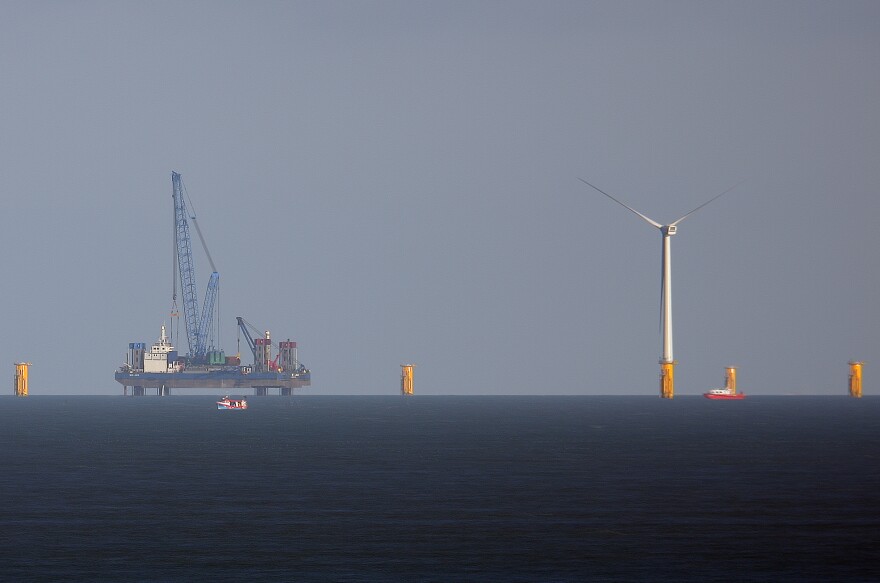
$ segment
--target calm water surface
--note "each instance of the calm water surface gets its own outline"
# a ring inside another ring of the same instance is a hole
[[[880,523],[880,397],[752,397],[742,402],[715,402],[694,396],[665,401],[652,397],[333,397],[311,396],[251,398],[249,411],[216,411],[216,396],[182,397],[0,397],[0,580],[278,581],[876,581]]]

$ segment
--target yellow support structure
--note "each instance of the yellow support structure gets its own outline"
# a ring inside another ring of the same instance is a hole
[[[415,366],[414,364],[401,364],[401,395],[413,395],[413,370]]]
[[[856,398],[862,398],[862,370],[863,362],[853,361],[849,361],[850,370],[849,381],[849,395]]]
[[[726,367],[725,382],[725,388],[730,389],[731,394],[736,394],[736,367],[730,366]]]
[[[14,395],[22,397],[28,396],[28,375],[30,363],[22,362],[20,363],[15,363],[16,370],[14,380]]]
[[[674,397],[674,367],[677,363],[676,361],[668,362],[664,362],[660,361],[660,398],[671,399]]]

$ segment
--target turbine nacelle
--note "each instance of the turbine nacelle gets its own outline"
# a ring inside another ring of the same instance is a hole
[[[660,227],[661,232],[664,237],[675,235],[677,231],[677,225],[673,224],[669,225],[665,225]]]

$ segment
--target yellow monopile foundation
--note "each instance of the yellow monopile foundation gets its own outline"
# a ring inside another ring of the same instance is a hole
[[[19,363],[15,363],[15,367],[14,394],[17,396],[28,396],[28,376],[30,363],[24,362]]]
[[[850,368],[849,383],[849,395],[856,398],[862,398],[862,370],[863,362],[851,361],[849,363]]]
[[[674,397],[674,367],[676,363],[674,362],[660,362],[660,398],[671,399]]]
[[[413,387],[413,370],[415,365],[411,364],[401,364],[401,395],[413,395],[414,390]]]

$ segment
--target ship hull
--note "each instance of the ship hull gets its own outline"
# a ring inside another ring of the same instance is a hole
[[[310,386],[310,374],[292,375],[288,373],[243,373],[235,371],[182,372],[168,373],[124,372],[115,372],[115,380],[125,387],[160,388],[193,388],[230,389],[253,388],[270,388],[293,389],[302,388]]]
[[[742,400],[745,398],[745,394],[740,393],[728,395],[713,394],[709,393],[704,393],[703,396],[711,400]]]

